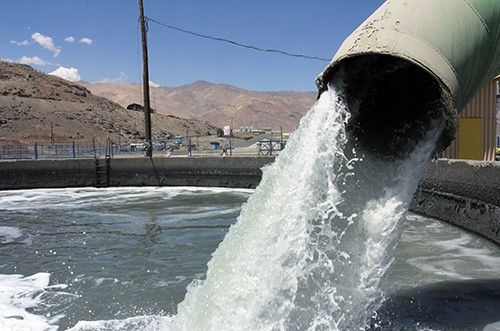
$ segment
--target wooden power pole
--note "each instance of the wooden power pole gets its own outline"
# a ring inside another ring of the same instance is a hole
[[[152,157],[152,145],[151,122],[151,112],[150,108],[149,87],[148,57],[147,46],[147,34],[144,13],[143,4],[143,0],[139,0],[140,20],[142,40],[143,67],[143,82],[144,106],[143,106],[145,117],[145,121],[146,153],[146,157]]]

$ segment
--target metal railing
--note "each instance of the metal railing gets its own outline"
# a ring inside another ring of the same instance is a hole
[[[117,145],[110,143],[103,145],[96,143],[95,141],[79,142],[71,141],[73,142],[64,142],[51,144],[47,143],[21,144],[12,145],[12,144],[0,145],[0,159],[35,159],[50,158],[54,159],[71,158],[75,159],[80,158],[98,157],[104,155],[119,153],[120,149]]]

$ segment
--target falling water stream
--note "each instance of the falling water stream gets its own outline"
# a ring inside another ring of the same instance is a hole
[[[400,220],[405,213],[442,128],[442,122],[429,130],[424,140],[418,144],[405,160],[384,161],[358,151],[350,143],[345,129],[352,110],[348,109],[341,92],[332,87],[307,114],[285,150],[265,172],[261,183],[242,210],[237,223],[233,225],[208,264],[206,281],[190,285],[185,299],[179,306],[177,315],[170,326],[172,330],[343,330],[363,328],[382,301],[383,295],[379,285],[390,265],[395,244],[400,235]]]
[[[377,328],[377,312],[387,297],[382,284],[394,259],[393,254],[403,228],[402,223],[424,168],[432,154],[445,123],[437,119],[422,132],[423,139],[408,147],[407,157],[395,159],[381,158],[359,146],[346,129],[355,109],[349,108],[341,90],[331,86],[302,120],[301,124],[275,162],[264,169],[261,183],[242,207],[239,215],[211,257],[205,277],[189,280],[185,297],[176,308],[176,313],[165,318],[156,312],[147,320],[148,330],[361,330],[371,327]],[[103,323],[79,322],[70,330],[144,330],[144,319]],[[120,254],[127,254],[127,245],[118,244],[113,260],[108,260],[98,252],[88,252],[95,264],[102,262],[102,272],[108,264],[120,264]],[[41,273],[27,279],[11,275],[13,283],[39,284],[40,289],[47,289],[49,273]],[[70,297],[83,295],[68,290],[65,285],[53,285],[52,291],[59,293],[60,302],[72,301]],[[153,216],[144,235],[156,243],[160,238],[153,233],[158,229],[157,216]],[[20,310],[3,321],[16,321],[35,317]],[[113,286],[121,280],[95,276],[99,285]],[[74,275],[74,284],[82,285],[88,274]],[[65,236],[68,245],[72,247],[79,231]],[[215,229],[204,223],[206,237],[199,240],[208,240]],[[118,215],[114,231],[122,231],[120,219],[131,215]],[[63,316],[45,316],[52,326]],[[158,267],[171,262],[166,254],[163,261],[155,261]],[[189,235],[180,228],[174,240]],[[140,269],[144,274],[154,272],[154,266]],[[23,237],[13,227],[10,234],[15,238]],[[34,308],[42,299],[35,296],[31,304]],[[118,303],[126,293],[115,291]],[[199,211],[213,213],[208,205]],[[148,253],[156,247],[145,243]],[[56,263],[58,253],[54,251],[54,260],[46,263]],[[86,227],[100,221],[91,219]],[[68,261],[69,269],[64,272],[71,271],[71,255]],[[133,266],[124,265],[119,268],[130,268],[133,273]],[[190,249],[188,244],[184,252],[189,255]]]

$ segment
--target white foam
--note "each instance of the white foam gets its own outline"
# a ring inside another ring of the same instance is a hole
[[[500,321],[497,321],[499,322],[489,324],[482,330],[484,331],[500,331]]]
[[[167,330],[172,317],[160,316],[138,316],[122,320],[89,321],[80,321],[73,327],[66,331],[101,331],[105,330],[110,331],[124,331],[128,330],[139,331],[152,331]]]
[[[11,243],[18,242],[18,239],[25,237],[24,236],[20,228],[16,227],[6,226],[0,226],[0,244],[7,244]]]
[[[27,309],[39,307],[42,303],[42,296],[47,290],[64,288],[64,286],[49,286],[50,276],[48,273],[38,273],[31,276],[25,277],[16,274],[12,275],[0,275],[0,330],[7,331],[18,331],[22,330],[39,331],[48,331],[59,329],[55,324],[63,316],[42,316],[27,312]]]
[[[115,202],[121,202],[125,200],[140,201],[153,197],[160,197],[166,201],[173,199],[179,195],[197,193],[217,194],[225,192],[229,192],[246,195],[254,191],[250,189],[243,189],[192,187],[120,187],[107,189],[98,188],[75,188],[53,189],[38,189],[7,191],[0,191],[0,199],[2,203],[1,209],[6,210],[14,210],[35,211],[38,209],[48,207],[52,208],[69,209],[77,208],[80,210],[98,205],[111,205]]]
[[[414,280],[419,277],[423,279],[436,281],[451,280],[489,278],[500,270],[500,258],[497,252],[497,248],[489,245],[475,235],[439,221],[430,221],[413,214],[408,222],[407,233],[401,239],[401,260],[415,268]],[[426,232],[412,230],[412,228],[420,228],[425,227],[434,233],[434,238],[431,242],[426,237],[417,234]]]

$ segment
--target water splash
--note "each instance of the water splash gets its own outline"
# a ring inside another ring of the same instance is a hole
[[[339,87],[331,87],[302,120],[299,128],[290,139],[286,148],[273,164],[265,169],[261,183],[242,210],[237,222],[231,228],[209,262],[206,280],[192,284],[169,329],[174,330],[348,330],[363,329],[384,298],[379,285],[390,265],[395,244],[400,234],[400,220],[406,211],[421,175],[444,125],[442,121],[437,121],[406,159],[390,162],[356,149],[354,139],[349,139],[346,126],[354,109],[349,109]]]
[[[25,277],[17,274],[11,275],[0,275],[0,329],[7,331],[13,330],[49,331],[58,329],[57,325],[55,325],[62,316],[52,316],[49,314],[45,316],[38,315],[32,312],[38,307],[41,306],[43,301],[42,297],[50,291],[53,294],[58,294],[53,292],[54,289],[65,289],[66,285],[55,285],[49,286],[50,275],[47,273],[38,273],[33,275]]]

